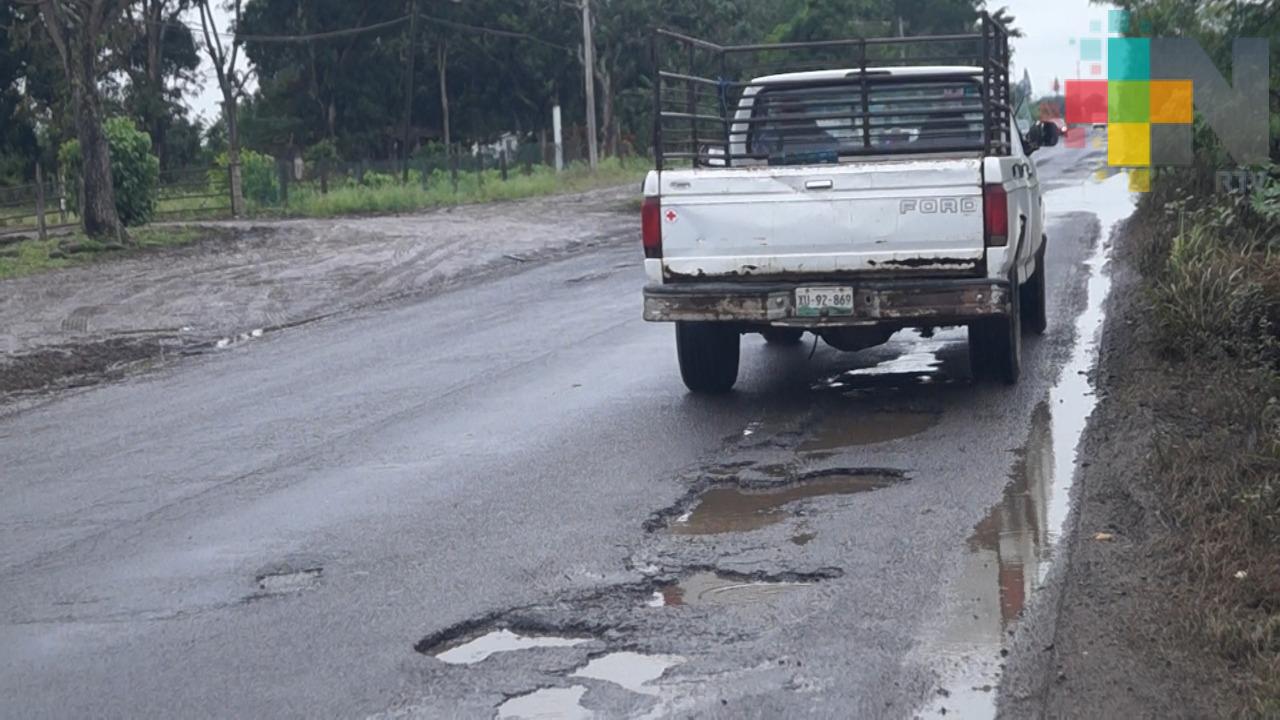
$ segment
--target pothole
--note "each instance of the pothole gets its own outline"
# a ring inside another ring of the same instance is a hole
[[[479,663],[498,653],[511,652],[536,648],[557,648],[572,647],[591,642],[589,638],[562,637],[546,635],[522,635],[507,629],[491,630],[478,637],[466,638],[450,643],[446,643],[430,652],[438,659],[445,663],[459,665],[469,665]]]
[[[586,720],[595,716],[580,704],[587,691],[586,686],[572,686],[567,688],[543,688],[527,694],[514,697],[507,700],[498,707],[496,717],[504,719],[539,720],[543,719],[570,720]]]
[[[902,481],[903,475],[887,471],[830,471],[810,475],[800,481],[768,488],[713,487],[696,496],[696,504],[678,515],[666,525],[668,532],[677,535],[709,535],[752,531],[782,522],[790,515],[785,510],[787,505],[803,500],[832,496],[857,494],[882,489]]]
[[[800,452],[818,452],[843,449],[849,447],[878,444],[914,436],[922,433],[935,426],[941,418],[936,413],[916,412],[873,412],[859,417],[830,419],[816,434],[799,447]]]
[[[299,570],[284,571],[261,574],[257,576],[256,581],[261,593],[269,595],[295,593],[318,586],[323,571],[322,567],[312,567]]]
[[[648,603],[648,607],[714,606],[762,604],[775,602],[785,596],[806,592],[820,582],[843,575],[840,571],[833,569],[810,574],[759,578],[718,571],[706,570],[696,571],[670,584],[664,585],[655,590]]]
[[[674,655],[649,655],[633,652],[615,652],[590,660],[588,664],[572,673],[571,677],[577,677],[600,680],[612,683],[632,692],[649,695],[659,695],[659,689],[649,684],[659,679],[670,669],[687,661],[685,657]]]

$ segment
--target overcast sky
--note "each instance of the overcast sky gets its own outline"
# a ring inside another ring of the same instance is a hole
[[[1024,32],[1026,37],[1014,40],[1015,79],[1021,79],[1024,67],[1030,74],[1034,91],[1038,96],[1051,92],[1054,78],[1064,80],[1076,78],[1079,47],[1071,41],[1090,36],[1090,21],[1100,21],[1103,29],[1107,28],[1107,16],[1110,6],[1093,4],[1085,0],[987,0],[992,10],[1006,5],[1016,20],[1016,26]],[[1087,65],[1080,69],[1082,78],[1089,78]]]
[[[1101,21],[1105,29],[1108,6],[1093,5],[1087,0],[988,0],[992,11],[1006,5],[1027,37],[1014,40],[1015,80],[1020,79],[1024,68],[1031,74],[1034,92],[1038,95],[1050,92],[1055,78],[1063,80],[1076,78],[1079,48],[1071,41],[1089,34],[1091,20]],[[195,113],[210,121],[217,117],[219,110],[220,94],[212,68],[206,59],[201,68],[203,89],[189,93],[188,103]],[[228,12],[217,9],[219,28],[225,31],[229,24]],[[199,27],[199,15],[193,11],[187,21]],[[1088,67],[1080,71],[1087,77]]]

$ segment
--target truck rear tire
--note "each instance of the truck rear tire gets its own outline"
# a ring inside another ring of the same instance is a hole
[[[981,320],[970,325],[968,330],[971,371],[976,380],[996,380],[1009,385],[1017,384],[1020,374],[1022,343],[1022,319],[1020,309],[1020,297],[1022,288],[1017,288],[1011,293],[1012,303],[1009,315]]]
[[[1036,335],[1043,335],[1047,328],[1047,292],[1045,258],[1047,242],[1046,238],[1037,254],[1036,271],[1019,290],[1024,330]]]
[[[793,346],[800,343],[804,334],[803,330],[791,328],[782,328],[772,327],[761,330],[760,333],[768,344],[783,346]]]
[[[683,381],[690,391],[701,394],[722,394],[730,391],[736,382],[739,368],[740,350],[740,335],[736,328],[722,323],[676,322],[676,341],[678,358]]]

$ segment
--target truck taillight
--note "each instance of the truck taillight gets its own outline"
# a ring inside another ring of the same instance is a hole
[[[984,209],[985,243],[987,247],[1002,247],[1007,246],[1009,237],[1008,226],[1008,199],[1007,192],[1001,184],[989,184],[984,186]]]
[[[661,259],[662,253],[661,202],[659,197],[645,197],[642,206],[642,232],[645,257],[651,259]]]

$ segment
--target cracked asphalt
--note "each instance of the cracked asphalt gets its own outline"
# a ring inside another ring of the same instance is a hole
[[[901,334],[882,348],[846,355],[820,344],[778,349],[747,335],[738,390],[724,399],[689,397],[678,380],[672,328],[640,321],[642,273],[638,239],[615,231],[594,248],[424,297],[372,308],[191,357],[96,388],[61,394],[0,419],[0,715],[7,717],[494,717],[547,701],[562,716],[887,717],[995,715],[1002,691],[1000,674],[973,681],[1001,661],[1010,637],[1044,632],[1017,620],[1054,593],[1045,504],[1062,478],[1041,470],[1052,392],[1073,352],[1101,224],[1086,212],[1050,207],[1050,333],[1027,341],[1023,381],[1015,388],[971,383],[963,331]],[[449,664],[434,653],[499,629],[586,641],[497,653],[475,664]],[[608,652],[662,656],[661,676],[642,685],[604,680],[581,668]],[[1102,160],[1097,152],[1061,149],[1039,156],[1042,183],[1078,186]],[[890,478],[851,489],[835,483],[839,474]]]

